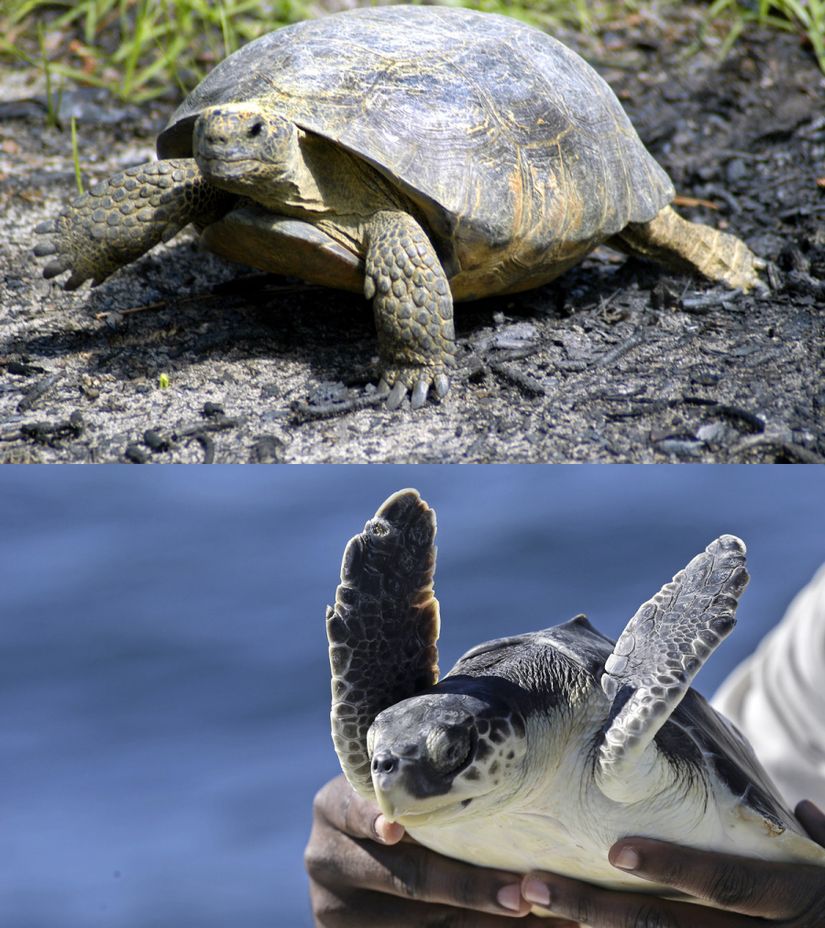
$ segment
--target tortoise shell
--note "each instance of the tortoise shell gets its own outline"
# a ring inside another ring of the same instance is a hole
[[[192,156],[192,124],[203,109],[216,104],[252,101],[372,163],[419,208],[447,269],[456,298],[523,289],[551,279],[596,245],[633,222],[649,222],[673,197],[672,183],[643,145],[610,87],[582,58],[546,33],[504,16],[455,8],[397,6],[353,10],[285,27],[249,43],[219,64],[178,108],[157,141],[160,158]]]

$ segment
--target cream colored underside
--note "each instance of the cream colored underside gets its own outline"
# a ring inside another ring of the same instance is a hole
[[[521,874],[534,870],[550,871],[610,888],[653,892],[662,888],[611,867],[606,856],[611,845],[624,836],[647,836],[699,848],[718,850],[776,861],[814,862],[825,866],[825,850],[803,836],[787,830],[780,834],[720,783],[713,784],[707,794],[702,786],[675,782],[670,765],[659,755],[657,777],[664,787],[652,796],[630,805],[611,801],[598,790],[592,776],[592,763],[574,746],[587,743],[594,732],[570,732],[550,750],[539,727],[528,734],[532,745],[541,744],[547,752],[546,762],[534,757],[539,773],[506,808],[497,807],[483,817],[472,817],[470,805],[466,814],[447,824],[409,828],[412,837],[440,853],[478,865],[510,870]]]

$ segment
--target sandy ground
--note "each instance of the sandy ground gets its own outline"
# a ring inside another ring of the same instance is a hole
[[[0,75],[0,237],[0,461],[518,462],[593,461],[639,462],[825,462],[825,79],[796,37],[758,32],[721,64],[710,51],[684,55],[695,34],[688,15],[676,27],[640,17],[582,49],[616,89],[643,139],[673,178],[680,195],[711,203],[681,209],[685,216],[735,231],[771,263],[772,290],[767,296],[737,294],[601,250],[549,287],[518,296],[456,307],[461,364],[446,402],[388,413],[371,394],[376,348],[370,305],[355,296],[256,274],[208,255],[188,231],[93,289],[68,293],[40,277],[40,261],[32,256],[36,224],[53,215],[75,188],[69,134],[44,127],[42,102],[24,73]],[[86,183],[153,157],[153,137],[172,107],[138,109],[80,93],[64,95],[63,113],[77,112]]]

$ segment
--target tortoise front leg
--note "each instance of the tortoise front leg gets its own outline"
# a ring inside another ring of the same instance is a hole
[[[392,389],[387,400],[388,408],[397,408],[408,390],[412,391],[411,403],[413,408],[424,406],[431,385],[439,397],[445,396],[449,388],[448,368],[455,364],[455,344],[452,297],[446,276],[430,240],[419,223],[410,214],[399,211],[380,211],[373,215],[367,228],[365,263],[365,295],[373,301],[382,367],[382,380]]]
[[[167,241],[190,222],[207,223],[223,216],[236,198],[216,188],[205,181],[193,159],[175,159],[152,162],[130,168],[103,181],[69,203],[56,218],[37,225],[36,232],[47,237],[34,248],[37,256],[56,255],[43,269],[43,277],[50,278],[68,270],[72,273],[64,285],[65,290],[73,290],[89,277],[96,286],[117,269],[135,260],[161,241]]]
[[[755,287],[764,289],[765,285],[760,279],[758,272],[765,267],[765,262],[752,253],[741,240],[730,234],[681,218],[671,207],[665,206],[649,223],[632,223],[606,243],[629,254],[650,259],[678,270],[686,270],[746,291]]]

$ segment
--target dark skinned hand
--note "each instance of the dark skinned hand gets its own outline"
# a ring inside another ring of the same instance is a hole
[[[514,928],[513,918],[521,928],[559,928],[572,925],[567,919],[548,919],[527,915],[532,905],[521,898],[520,878],[512,873],[471,866],[436,854],[407,837],[402,826],[387,822],[376,806],[358,796],[341,776],[322,787],[313,804],[313,827],[305,855],[313,914],[318,928]]]
[[[640,894],[610,891],[548,873],[530,874],[523,879],[522,894],[529,900],[547,907],[555,914],[595,928],[764,928],[825,928],[825,867],[792,863],[776,863],[714,852],[694,850],[664,842],[641,838],[626,838],[614,844],[609,853],[610,862],[618,868],[713,904],[716,909]],[[804,801],[796,807],[796,814],[811,838],[825,848],[825,816],[812,802]]]
[[[312,834],[306,852],[312,906],[317,928],[514,928],[513,917],[524,928],[558,928],[583,924],[597,928],[825,928],[825,868],[798,864],[780,864],[713,852],[695,850],[646,838],[626,838],[612,846],[609,857],[613,866],[711,903],[725,911],[643,894],[610,891],[550,873],[529,874],[519,883],[511,873],[471,866],[436,854],[405,836],[403,827],[387,822],[374,804],[360,798],[340,776],[326,785],[316,796]],[[801,802],[795,812],[813,840],[825,847],[825,816],[810,802]],[[540,919],[527,914],[533,904],[548,905],[555,917]]]

